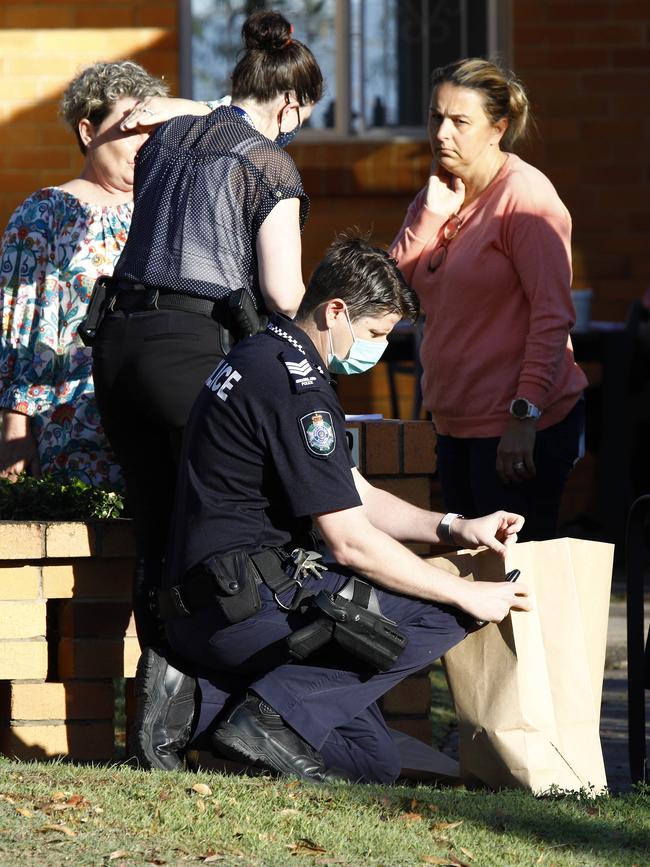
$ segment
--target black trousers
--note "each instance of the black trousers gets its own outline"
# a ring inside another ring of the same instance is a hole
[[[536,478],[519,483],[503,484],[496,471],[496,455],[500,438],[461,438],[439,435],[437,447],[439,476],[445,510],[462,514],[469,518],[482,516],[501,509],[524,515],[526,522],[519,536],[519,541],[542,540],[556,537],[562,494],[571,469],[581,454],[584,437],[584,401],[580,399],[565,418],[556,424],[537,432],[533,456],[536,468]]]
[[[138,555],[144,563],[145,579],[148,584],[158,584],[172,510],[183,431],[195,399],[203,383],[229,348],[231,337],[222,325],[206,315],[178,310],[154,309],[135,312],[116,311],[108,314],[102,322],[93,347],[93,374],[97,402],[103,427],[125,474],[129,511],[134,518]]]

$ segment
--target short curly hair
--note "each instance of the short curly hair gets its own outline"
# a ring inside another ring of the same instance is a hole
[[[132,60],[114,62],[98,62],[86,68],[73,79],[65,90],[60,104],[59,113],[75,134],[81,151],[85,156],[86,149],[79,134],[78,127],[81,119],[88,119],[94,126],[98,126],[110,112],[117,101],[123,97],[132,97],[136,99],[167,95],[169,88],[165,82],[151,75],[141,66]]]

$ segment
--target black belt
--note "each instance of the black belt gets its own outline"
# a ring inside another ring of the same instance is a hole
[[[214,301],[207,299],[199,298],[157,287],[128,281],[118,281],[114,284],[114,293],[109,296],[107,307],[108,311],[135,312],[158,309],[174,309],[197,313],[219,320],[223,318],[225,307],[224,301]]]
[[[158,612],[164,621],[180,616],[187,616],[215,604],[215,589],[213,579],[204,572],[199,565],[190,571],[182,584],[156,591]],[[249,556],[257,571],[257,580],[266,584],[276,596],[299,583],[285,572],[283,567],[289,559],[289,552],[281,548],[270,548]]]

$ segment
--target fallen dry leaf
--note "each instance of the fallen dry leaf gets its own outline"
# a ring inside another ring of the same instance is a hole
[[[445,865],[449,867],[450,863],[449,858],[445,857],[435,856],[431,856],[427,855],[422,857],[422,863],[428,864]]]
[[[125,850],[115,850],[108,855],[108,861],[119,859],[117,858],[126,858],[130,857],[130,853]]]
[[[208,785],[201,783],[196,783],[191,787],[191,791],[192,791],[200,795],[207,796],[212,795],[212,791]]]
[[[205,802],[202,798],[198,798],[196,801],[196,805],[199,812],[203,813],[206,811],[206,807]]]
[[[25,808],[17,807],[16,810],[17,813],[26,818],[32,818],[34,814],[29,809]]]
[[[419,813],[409,812],[400,814],[397,818],[400,820],[405,821],[418,821],[422,820],[422,815]]]
[[[439,822],[432,825],[432,830],[437,831],[449,830],[457,827],[463,824],[464,820],[460,820],[452,823]]]
[[[469,850],[463,847],[459,847],[461,852],[468,858],[471,860],[475,860],[475,855]]]
[[[85,797],[81,795],[73,794],[68,798],[66,803],[71,806],[76,807],[82,806],[88,803]]]
[[[301,811],[295,808],[283,808],[279,813],[280,816],[284,816],[299,815]]]
[[[304,838],[295,843],[287,844],[287,849],[291,852],[292,856],[303,855],[311,855],[326,854],[327,850],[319,846],[306,838]]]
[[[68,796],[65,792],[61,791],[56,791],[49,797],[53,801],[60,801],[65,800]]]
[[[70,837],[74,837],[76,836],[75,832],[65,825],[51,824],[47,824],[42,826],[38,829],[41,832],[45,832],[52,831],[60,833]]]

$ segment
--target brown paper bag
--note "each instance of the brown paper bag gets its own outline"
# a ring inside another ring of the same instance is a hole
[[[506,563],[488,550],[468,551],[430,560],[435,565],[471,580],[502,580],[506,571],[517,568],[531,591],[535,608],[533,612],[513,612],[500,625],[489,624],[471,635],[445,655],[444,660],[459,723],[461,777],[468,782],[479,781],[493,788],[518,787],[541,793],[555,786],[561,790],[585,790],[595,794],[604,790],[607,785],[599,735],[600,708],[604,667],[613,557],[613,546],[602,543],[565,539],[517,544],[509,551]]]

